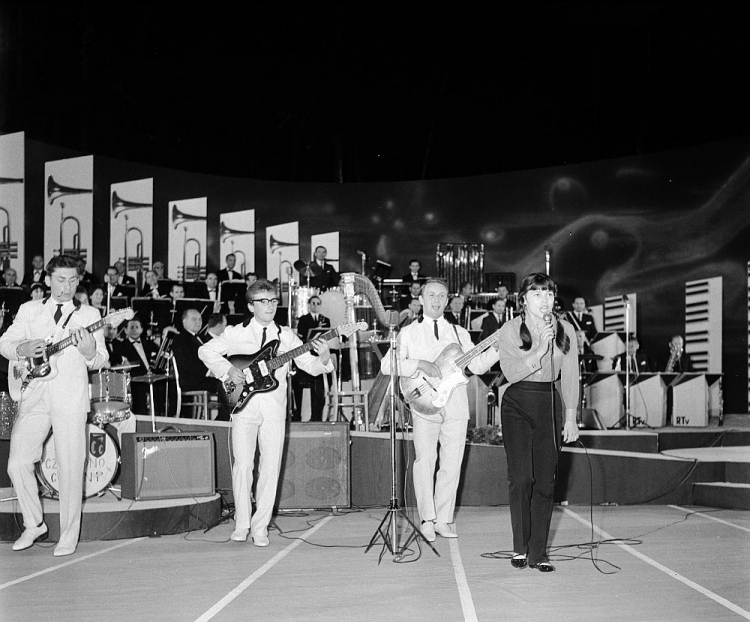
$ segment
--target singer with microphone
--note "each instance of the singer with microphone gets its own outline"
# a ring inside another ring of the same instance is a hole
[[[501,407],[501,421],[508,468],[509,500],[514,552],[511,563],[514,568],[522,569],[528,566],[543,572],[555,572],[555,567],[548,561],[547,544],[554,499],[555,477],[560,447],[559,439],[566,443],[577,441],[579,434],[576,419],[579,392],[578,361],[575,330],[569,322],[558,318],[553,314],[557,285],[546,273],[531,273],[522,280],[518,296],[520,314],[505,323],[499,331],[499,366],[510,384],[503,396]],[[560,379],[559,391],[554,384]]]

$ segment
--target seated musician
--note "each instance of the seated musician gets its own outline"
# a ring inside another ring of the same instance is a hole
[[[181,391],[206,391],[211,395],[219,396],[220,384],[218,378],[208,376],[208,369],[198,355],[198,349],[206,341],[200,334],[203,322],[200,312],[196,309],[189,308],[183,312],[181,320],[182,328],[171,342],[171,350],[176,373]],[[229,421],[228,412],[220,414],[216,419]],[[188,407],[183,406],[181,416],[191,416],[187,413]]]
[[[311,398],[311,414],[310,421],[322,421],[325,401],[325,386],[323,374],[313,376],[298,368],[292,378],[294,400],[291,421],[301,421],[301,411],[303,392],[304,387],[310,388]],[[331,328],[330,319],[320,313],[321,299],[317,296],[312,296],[308,302],[309,313],[303,315],[298,319],[297,334],[303,342],[308,341],[310,329],[318,328]]]
[[[116,350],[122,364],[133,364],[137,365],[130,370],[131,376],[131,384],[132,404],[131,409],[134,413],[144,415],[150,414],[148,409],[149,385],[145,382],[132,382],[134,378],[146,375],[150,370],[158,352],[158,348],[155,343],[150,340],[142,338],[143,328],[141,320],[137,316],[128,321],[125,331],[126,335],[122,342]],[[164,397],[165,390],[157,382],[154,386],[155,394],[155,409],[157,414],[163,411]]]
[[[244,542],[250,534],[256,547],[269,546],[268,529],[275,502],[285,436],[287,407],[287,378],[289,363],[285,363],[273,372],[273,381],[268,389],[249,394],[247,400],[237,401],[232,417],[232,444],[235,460],[233,467],[232,480],[235,505],[235,529],[231,536],[232,541]],[[291,328],[277,324],[274,319],[279,301],[276,287],[269,280],[261,279],[254,283],[247,292],[247,300],[254,312],[253,318],[241,325],[227,327],[221,335],[209,341],[199,348],[199,356],[213,374],[223,381],[230,381],[246,392],[246,376],[241,369],[260,358],[270,365],[273,347],[264,348],[264,344],[278,342],[276,353],[280,355],[300,347],[303,343]],[[334,371],[327,342],[323,340],[316,340],[310,345],[318,357],[307,351],[294,358],[295,365],[311,374],[319,374]],[[258,446],[261,452],[255,498],[257,511],[252,515],[252,496],[255,455]]]
[[[144,280],[144,284],[140,292],[140,297],[144,297],[161,298],[162,296],[159,290],[159,280],[157,274],[154,270],[150,270],[145,273]]]
[[[669,343],[670,355],[667,364],[664,368],[665,372],[670,373],[682,373],[695,371],[691,356],[684,350],[684,338],[680,335],[674,335]]]

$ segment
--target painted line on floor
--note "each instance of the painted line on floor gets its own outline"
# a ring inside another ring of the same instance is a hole
[[[641,553],[631,546],[624,544],[616,544],[622,549],[660,571],[677,580],[740,616],[750,621],[750,613],[728,600],[722,597],[708,589],[690,580],[660,563]],[[567,508],[563,507],[562,510],[570,516],[590,528],[594,529],[604,540],[620,540],[612,535],[593,525],[586,519]]]
[[[470,589],[468,583],[461,557],[457,539],[450,539],[449,544],[453,568],[465,622],[477,622],[477,618]]]
[[[734,528],[750,533],[750,528],[744,527],[719,518],[713,516],[709,514],[698,511],[690,510],[690,509],[675,505],[669,505],[668,507],[678,510],[683,511],[692,515],[694,514]]]
[[[310,536],[335,516],[331,515],[323,519],[310,529],[296,539],[257,570],[250,575],[223,598],[198,618],[197,617],[196,622],[204,622],[211,619],[219,613],[229,604],[244,592],[248,587],[272,568],[298,546],[303,543],[303,540]]]
[[[71,559],[67,561],[29,575],[24,576],[0,585],[0,590],[32,579],[57,570],[73,565],[103,554],[134,543],[147,539],[147,537],[142,537],[122,542],[118,544],[96,552]],[[51,549],[53,547],[47,547]]]

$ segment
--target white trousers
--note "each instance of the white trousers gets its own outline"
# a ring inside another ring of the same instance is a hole
[[[413,418],[413,439],[415,450],[415,459],[413,467],[413,479],[419,515],[422,521],[435,520],[446,523],[453,523],[456,498],[465,446],[468,419],[439,421],[434,422],[415,414]],[[440,444],[439,455],[439,469],[435,477],[435,467],[438,456],[438,443]]]
[[[240,416],[235,416],[232,422],[232,444],[234,455],[234,462],[232,474],[235,509],[235,528],[250,529],[252,534],[265,535],[272,516],[276,495],[281,464],[285,433],[285,418],[269,418]],[[256,513],[252,513],[253,468],[257,446],[260,454],[256,490]]]
[[[21,411],[13,426],[8,467],[8,472],[18,498],[25,528],[35,527],[43,521],[43,514],[37,479],[34,472],[35,464],[41,457],[44,442],[52,428],[57,464],[60,517],[60,543],[75,547],[78,541],[80,531],[84,464],[86,457],[86,414],[50,412],[45,406],[46,399],[36,401],[30,409],[24,407],[22,402]]]

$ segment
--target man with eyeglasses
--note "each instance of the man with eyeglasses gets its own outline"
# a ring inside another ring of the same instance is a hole
[[[322,421],[323,410],[325,402],[325,387],[323,375],[313,376],[298,368],[292,379],[294,402],[291,421],[301,421],[301,406],[304,387],[309,387],[311,395],[311,421]],[[308,302],[309,313],[303,315],[298,319],[297,332],[299,337],[304,341],[308,341],[310,337],[310,331],[319,328],[331,328],[331,323],[329,318],[320,313],[321,305],[321,298],[313,295]]]
[[[277,369],[272,371],[279,384],[273,391],[253,393],[243,408],[232,412],[232,446],[235,460],[232,475],[235,506],[235,529],[231,536],[232,541],[245,542],[249,533],[256,547],[269,546],[268,531],[276,495],[284,441],[287,410],[287,381],[289,362]],[[259,279],[247,291],[247,305],[253,312],[253,317],[236,326],[228,326],[221,334],[199,348],[198,355],[213,374],[223,382],[230,381],[239,387],[247,381],[244,373],[226,358],[235,355],[253,356],[274,340],[279,342],[274,358],[301,346],[302,342],[290,327],[278,325],[274,320],[279,300],[275,285],[266,279]],[[317,356],[308,351],[293,359],[297,367],[312,375],[334,371],[327,341],[318,338],[311,345]],[[252,512],[252,491],[254,459],[257,446],[260,450],[260,457],[256,490],[256,512]]]

